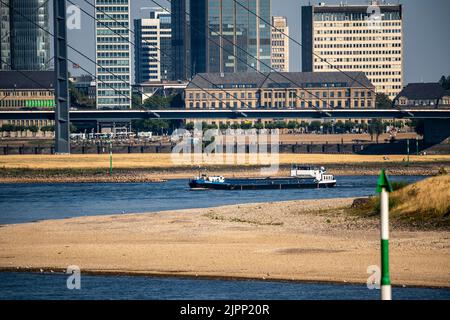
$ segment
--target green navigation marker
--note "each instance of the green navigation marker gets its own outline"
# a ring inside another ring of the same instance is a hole
[[[385,188],[387,192],[393,192],[393,190],[389,180],[385,171],[383,168],[378,179],[377,186],[377,190],[376,188],[377,193],[381,193],[383,188]]]
[[[381,230],[381,300],[392,300],[392,295],[391,286],[389,270],[389,195],[388,193],[393,191],[392,187],[390,183],[386,174],[385,170],[383,169],[380,174],[378,181],[377,188],[377,192],[381,194],[380,196]]]

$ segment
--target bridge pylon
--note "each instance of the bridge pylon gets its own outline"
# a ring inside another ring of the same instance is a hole
[[[70,154],[70,124],[69,113],[70,103],[68,75],[67,44],[67,31],[66,0],[53,0],[54,32],[54,39],[55,89],[55,100],[56,104],[55,113],[55,154]]]

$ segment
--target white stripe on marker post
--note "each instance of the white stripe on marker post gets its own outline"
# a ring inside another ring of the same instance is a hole
[[[386,174],[383,169],[378,180],[377,191],[381,194],[380,198],[381,232],[381,300],[392,300],[392,292],[389,271],[389,196],[388,192],[392,192],[393,191]]]

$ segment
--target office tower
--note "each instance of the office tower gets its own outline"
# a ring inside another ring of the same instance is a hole
[[[186,80],[191,78],[191,48],[190,25],[191,25],[190,18],[190,0],[171,0],[171,12],[172,34],[172,51],[174,60],[173,65],[173,74],[174,80]]]
[[[302,7],[302,70],[318,72],[336,70],[333,65],[343,71],[363,71],[374,85],[377,92],[387,94],[392,100],[401,91],[403,82],[403,38],[402,5],[379,4],[376,0],[369,5],[315,5]]]
[[[262,72],[270,71],[271,61],[271,0],[255,0],[241,1],[227,0],[173,0],[172,5],[172,14],[174,37],[174,48],[177,64],[176,69],[180,70],[188,66],[190,70],[187,74],[188,79],[197,73],[205,72],[214,73],[245,72],[258,70]],[[179,37],[182,33],[186,39],[181,43]],[[189,9],[188,16],[183,10]],[[252,12],[249,12],[244,8],[248,8]],[[184,54],[183,59],[179,58]]]
[[[51,62],[50,51],[50,35],[44,30],[49,30],[49,26],[48,1],[44,0],[2,0],[0,7],[0,25],[1,47],[0,53],[1,61],[1,69],[5,70],[44,71],[50,69]]]
[[[135,30],[135,81],[137,84],[149,81],[173,80],[172,40],[171,23],[171,15],[166,11],[157,9],[150,12],[150,18],[146,19],[138,19],[134,20]]]
[[[129,0],[96,0],[96,59],[97,65],[96,69],[97,81],[97,108],[102,109],[118,109],[131,108],[131,71],[130,58],[131,54],[130,39],[130,27]]]
[[[286,17],[272,17],[272,68],[278,71],[283,72],[289,72],[289,46],[290,42],[289,35],[289,29]]]
[[[6,3],[0,2],[0,40],[1,38],[0,45],[0,70],[9,70],[11,63],[10,40],[10,20],[9,9],[8,4],[9,6],[9,0],[5,0]]]

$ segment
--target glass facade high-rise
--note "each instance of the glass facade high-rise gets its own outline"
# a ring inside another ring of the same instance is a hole
[[[4,70],[45,71],[50,69],[51,62],[50,51],[50,35],[44,30],[49,30],[49,16],[48,1],[44,0],[2,0],[0,7],[0,25],[1,47],[0,53],[1,61],[1,69]]]
[[[190,27],[191,23],[190,8],[190,0],[171,0],[172,32],[172,51],[174,60],[173,65],[173,74],[174,80],[180,80],[189,79],[191,76],[191,46]]]
[[[190,38],[184,42],[190,46],[190,56],[186,57],[190,64],[185,64],[186,60],[176,59],[177,69],[181,68],[182,63],[191,69],[187,73],[189,77],[197,73],[221,73],[254,71],[256,69],[262,72],[270,71],[271,63],[271,0],[180,0],[172,2],[172,16],[174,28],[188,26],[184,34]],[[189,7],[190,24],[186,22],[185,15],[182,11],[183,7]],[[174,38],[174,45],[178,44]]]
[[[97,108],[102,109],[120,109],[131,108],[131,68],[130,59],[131,55],[130,34],[130,25],[129,0],[96,0],[96,58],[97,66],[96,70],[97,80]]]
[[[135,49],[135,81],[137,84],[149,81],[173,80],[172,42],[171,21],[171,15],[166,10],[158,9],[150,12],[150,17],[145,19],[134,19]]]

